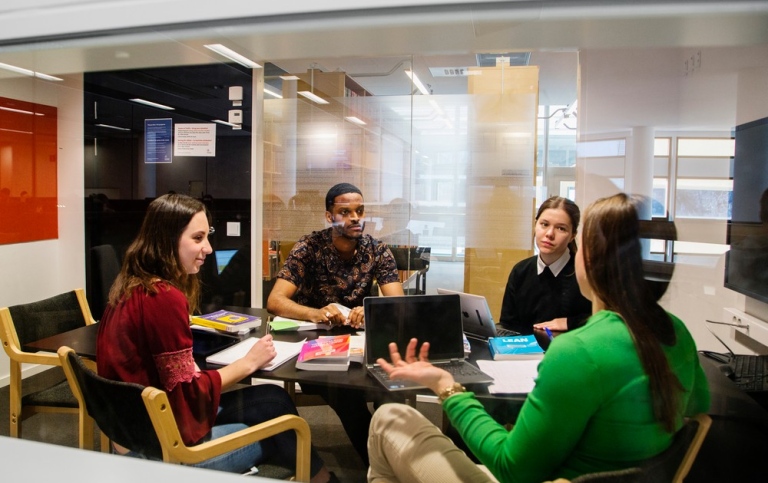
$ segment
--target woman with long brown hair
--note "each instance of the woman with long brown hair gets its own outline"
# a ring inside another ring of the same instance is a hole
[[[285,390],[273,385],[262,385],[226,392],[221,391],[245,378],[273,359],[276,354],[271,335],[263,336],[243,358],[217,370],[200,370],[193,358],[189,316],[197,310],[200,288],[197,273],[212,249],[208,239],[210,229],[204,203],[185,195],[168,194],[151,201],[138,235],[126,252],[120,273],[111,288],[108,306],[99,324],[97,343],[97,368],[100,375],[109,379],[157,387],[166,391],[184,443],[195,445],[286,414],[298,414],[295,406]],[[294,465],[297,439],[293,432],[284,432],[262,441],[201,463],[196,466],[233,472],[245,472],[264,459]],[[328,482],[332,476],[313,449],[311,463],[312,482]],[[115,445],[115,452],[138,456],[127,449]]]
[[[419,381],[437,394],[450,421],[485,468],[476,465],[420,413],[405,405],[385,404],[373,416],[369,440],[369,481],[445,482],[450,481],[478,482],[493,481],[489,473],[499,481],[538,482],[560,478],[572,479],[582,474],[633,467],[669,448],[676,431],[683,425],[683,417],[708,410],[709,390],[692,337],[681,320],[663,310],[643,276],[638,214],[634,201],[625,194],[597,200],[586,211],[580,248],[576,253],[575,268],[579,289],[592,303],[593,313],[584,326],[554,338],[539,366],[535,387],[527,398],[511,431],[494,421],[473,394],[457,384],[449,373],[428,363],[429,342],[424,342],[416,354],[417,341],[412,339],[402,359],[395,344],[390,344],[391,362],[378,360],[391,377]]]

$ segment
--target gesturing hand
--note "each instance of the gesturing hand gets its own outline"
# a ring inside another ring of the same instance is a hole
[[[391,363],[382,358],[376,360],[392,379],[404,379],[416,382],[430,388],[433,392],[438,393],[454,383],[454,378],[450,373],[431,364],[428,357],[429,347],[429,342],[423,342],[417,358],[416,353],[417,339],[413,338],[409,342],[406,350],[405,359],[402,358],[395,343],[389,343]]]

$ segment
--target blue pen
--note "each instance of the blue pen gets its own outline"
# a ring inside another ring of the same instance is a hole
[[[545,327],[544,329],[550,340],[553,340],[553,335],[551,331],[548,327]]]

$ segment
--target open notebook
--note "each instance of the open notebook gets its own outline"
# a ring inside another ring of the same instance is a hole
[[[258,342],[259,338],[254,337],[250,337],[224,350],[211,355],[206,358],[206,363],[218,365],[228,365],[241,358]],[[272,370],[288,361],[300,353],[304,340],[297,342],[287,342],[274,340],[274,346],[277,353],[276,357],[268,364],[260,369],[266,371]]]

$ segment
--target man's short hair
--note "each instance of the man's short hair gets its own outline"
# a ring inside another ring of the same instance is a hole
[[[351,193],[355,193],[359,194],[363,196],[361,191],[355,186],[349,183],[339,183],[331,187],[328,192],[325,199],[326,211],[331,212],[334,202],[335,198],[344,194]]]

